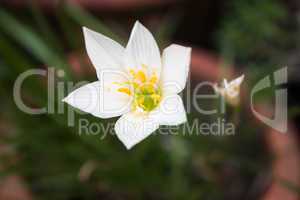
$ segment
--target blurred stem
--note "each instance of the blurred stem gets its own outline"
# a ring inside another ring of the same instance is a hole
[[[181,197],[184,198],[183,194],[186,188],[185,177],[184,179],[183,172],[183,168],[187,155],[187,151],[186,147],[184,143],[180,137],[173,137],[171,138],[170,139],[170,156],[172,164],[171,177],[170,181],[172,189],[172,197],[173,199],[177,199]]]
[[[238,125],[240,121],[240,111],[241,107],[240,104],[238,105],[233,107],[233,111],[232,122],[236,125]]]
[[[63,32],[64,36],[64,38],[66,38],[68,45],[69,46],[73,49],[77,49],[82,47],[79,45],[77,32],[76,25],[69,17],[66,12],[64,8],[64,1],[59,1],[59,3],[55,13],[57,21],[58,21],[59,25]]]
[[[17,48],[13,47],[13,46],[9,41],[8,39],[4,37],[2,33],[0,31],[0,52],[2,57],[7,64],[14,68],[17,73],[20,73],[24,71],[29,68],[33,67],[34,66],[32,62],[27,59],[21,52],[19,52]]]
[[[64,52],[60,42],[59,41],[53,32],[48,23],[45,17],[41,11],[41,7],[40,9],[39,6],[37,2],[37,0],[30,0],[31,4],[30,9],[32,13],[33,17],[41,31],[44,36],[48,42],[48,44],[52,45],[54,49],[55,49],[61,54],[65,53]]]
[[[29,28],[17,21],[14,17],[4,10],[0,8],[0,24],[2,28],[6,33],[17,41],[27,49],[41,61],[48,65],[48,67],[54,67],[62,69],[66,72],[65,78],[70,80],[70,73],[68,67],[68,63],[57,54],[55,50],[53,50],[34,32]]]

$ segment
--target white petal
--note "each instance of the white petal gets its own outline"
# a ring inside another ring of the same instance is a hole
[[[182,91],[185,87],[189,69],[191,54],[191,48],[185,47],[178,45],[173,44],[166,48],[163,53],[162,60],[163,67],[162,68],[161,85],[162,83],[163,92],[167,94],[176,94]]]
[[[163,97],[163,98],[158,108],[152,112],[150,113],[150,117],[154,119],[156,121],[161,125],[178,125],[186,122],[187,120],[186,113],[181,97],[178,95],[170,95]]]
[[[119,44],[111,39],[101,34],[91,30],[85,27],[83,27],[84,36],[86,48],[87,52],[92,63],[96,69],[97,73],[102,69],[116,69],[121,70],[122,66],[122,62],[124,53],[124,47],[123,47]]]
[[[95,116],[102,118],[109,118],[119,116],[125,113],[129,112],[131,105],[131,97],[128,95],[117,91],[118,85],[112,83],[116,80],[123,80],[119,74],[113,73],[107,73],[101,75],[101,81],[94,82],[86,85],[77,89],[69,94],[63,101],[64,101],[76,108],[80,109],[82,111],[93,114]]]
[[[119,116],[130,111],[131,107],[131,103],[133,99],[133,96],[129,96],[129,95],[118,91],[119,88],[123,88],[126,87],[132,90],[128,85],[123,83],[129,82],[130,78],[128,75],[121,71],[115,70],[102,70],[99,79],[100,77],[100,86],[101,84],[100,91],[100,110],[102,114],[102,118],[108,118],[112,117]]]
[[[241,76],[231,81],[228,85],[228,87],[239,87],[243,81],[244,79],[244,75],[241,75]]]
[[[235,97],[239,96],[240,90],[240,86],[244,78],[244,75],[241,76],[235,79],[227,84],[227,89],[225,86],[226,92],[226,93],[228,96],[229,97]]]
[[[130,38],[125,50],[125,58],[124,56],[125,67],[130,68],[140,68],[144,65],[145,65],[149,68],[150,72],[156,72],[158,76],[159,76],[161,68],[161,59],[159,49],[155,40],[151,33],[140,23],[137,21],[134,26],[131,33]]]
[[[115,125],[115,129],[117,136],[126,147],[128,149],[129,149],[147,137],[159,127],[159,124],[155,122],[150,118],[140,113],[128,113],[119,118]]]

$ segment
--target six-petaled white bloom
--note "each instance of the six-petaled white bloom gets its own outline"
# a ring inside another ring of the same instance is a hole
[[[219,87],[216,83],[214,86],[215,91],[224,97],[227,102],[232,105],[235,106],[239,104],[240,96],[240,86],[244,79],[244,75],[241,75],[241,76],[235,79],[230,82],[227,82],[226,78],[225,80],[224,78],[223,87]]]
[[[100,118],[108,118],[120,116],[115,125],[115,131],[118,137],[128,149],[141,141],[157,129],[161,125],[178,125],[183,123],[187,120],[184,106],[181,97],[178,95],[185,87],[189,69],[191,52],[191,48],[181,46],[175,44],[171,45],[164,50],[161,57],[159,49],[155,40],[150,32],[141,24],[137,21],[134,26],[128,43],[126,49],[116,42],[103,35],[84,27],[83,29],[86,47],[89,57],[96,70],[99,81],[91,83],[77,89],[71,93],[63,100],[74,107]]]

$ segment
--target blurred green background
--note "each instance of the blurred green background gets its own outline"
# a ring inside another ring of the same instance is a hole
[[[258,123],[249,112],[248,100],[243,101],[239,109],[229,108],[224,118],[235,121],[237,133],[233,136],[220,136],[195,134],[183,135],[184,126],[180,126],[176,135],[168,135],[154,134],[128,152],[113,134],[101,139],[101,134],[78,134],[78,127],[68,127],[68,106],[64,105],[65,114],[51,114],[29,115],[19,110],[15,104],[13,97],[14,82],[21,73],[33,68],[44,69],[51,67],[65,72],[64,77],[56,77],[56,82],[64,83],[97,80],[94,71],[88,60],[84,46],[82,26],[95,30],[125,44],[133,24],[138,19],[154,34],[160,45],[161,49],[174,42],[193,47],[197,53],[192,56],[191,88],[198,83],[214,77],[223,77],[229,70],[235,78],[243,72],[246,76],[245,83],[249,88],[266,75],[285,65],[289,65],[289,120],[297,126],[299,119],[298,77],[299,47],[299,20],[300,6],[297,0],[282,1],[276,0],[227,0],[181,1],[177,0],[159,1],[142,0],[106,1],[53,1],[49,0],[37,1],[7,0],[0,3],[0,133],[0,199],[65,199],[70,200],[93,199],[205,199],[209,200],[232,199],[261,199],[272,184],[272,168],[274,156],[269,148],[269,139],[265,137],[266,127]],[[52,102],[48,102],[46,77],[35,77],[27,78],[22,88],[22,96],[27,105],[38,108],[54,102],[56,110],[61,103],[57,96]],[[188,115],[190,123],[197,119],[204,122],[213,122],[219,115],[206,117],[197,113],[193,107]],[[201,72],[202,66],[197,64],[197,60],[205,59],[214,63],[210,58],[223,60],[220,64]],[[83,115],[75,114],[75,125],[81,117],[102,124],[114,123],[117,119],[105,120],[95,118],[87,114]],[[285,189],[298,196],[300,187],[286,183]],[[271,91],[260,98],[269,103],[274,96]],[[11,176],[18,177],[9,190],[6,184]],[[217,102],[199,102],[210,107]],[[296,136],[293,140],[300,144]],[[219,82],[221,78],[213,80]]]

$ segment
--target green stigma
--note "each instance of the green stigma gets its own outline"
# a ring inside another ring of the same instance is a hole
[[[147,112],[151,111],[155,108],[156,108],[159,103],[161,99],[161,93],[159,89],[157,88],[155,88],[154,84],[145,84],[137,88],[134,97],[134,105],[137,107],[141,108],[145,111]]]

